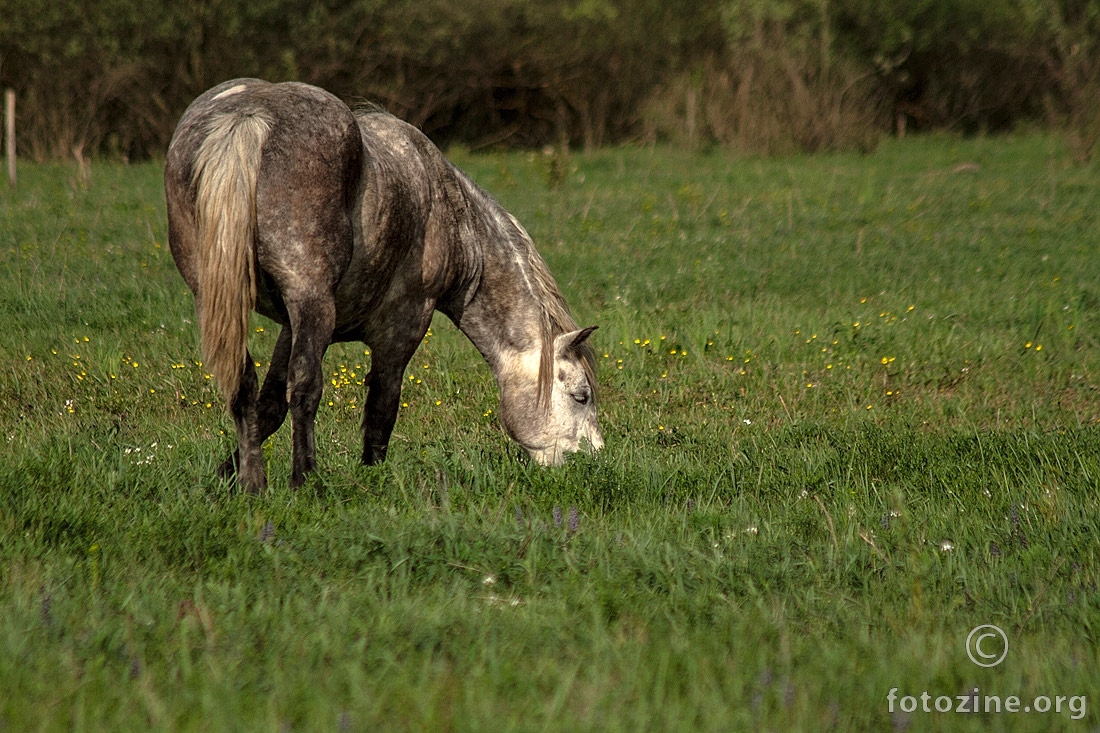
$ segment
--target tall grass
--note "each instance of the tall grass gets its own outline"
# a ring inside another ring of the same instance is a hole
[[[1055,729],[1097,726],[1098,525],[1100,265],[1094,255],[1099,191],[1096,169],[1077,167],[1062,144],[1049,137],[962,140],[942,137],[891,142],[874,154],[766,159],[622,148],[565,159],[519,154],[453,156],[529,228],[582,323],[596,323],[605,450],[553,470],[531,466],[499,430],[492,378],[473,348],[444,320],[438,320],[411,363],[389,461],[378,468],[357,466],[362,380],[370,359],[357,344],[330,348],[318,435],[319,477],[306,490],[290,492],[288,428],[265,446],[273,486],[262,497],[245,497],[212,475],[232,443],[232,426],[199,360],[191,300],[166,251],[159,166],[24,166],[18,190],[0,193],[0,619],[0,729],[585,730]],[[906,695],[1087,696],[1083,712],[958,715],[888,708],[887,693]],[[964,644],[970,628],[996,623],[1011,639],[1006,662],[985,670],[969,662]],[[277,329],[256,316],[253,352],[266,359]]]
[[[742,155],[786,156],[797,152],[850,151],[873,151],[889,128],[893,104],[878,86],[877,75],[841,58],[824,65],[818,56],[793,46],[790,40],[778,34],[701,61],[695,69],[676,75],[654,90],[645,109],[645,138],[692,148],[720,145]]]

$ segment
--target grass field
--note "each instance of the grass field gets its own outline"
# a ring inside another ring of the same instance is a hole
[[[358,344],[330,348],[318,436],[318,480],[299,493],[289,490],[289,425],[265,446],[272,488],[256,499],[212,478],[232,441],[232,426],[199,360],[192,301],[168,254],[159,165],[94,164],[85,181],[72,166],[22,165],[18,189],[0,193],[0,730],[554,731],[733,730],[1096,730],[1100,723],[1100,254],[1100,169],[1077,167],[1055,137],[933,138],[889,142],[873,155],[754,160],[659,149],[619,149],[558,160],[526,153],[452,156],[528,226],[583,325],[596,322],[604,451],[550,470],[532,466],[499,429],[492,378],[474,348],[440,318],[409,367],[404,404],[385,466],[357,466],[365,352]],[[1004,629],[1010,648],[1002,664],[984,669],[967,658],[967,634],[982,623]],[[253,352],[266,360],[277,329],[255,316]],[[935,712],[969,694],[1002,713]]]

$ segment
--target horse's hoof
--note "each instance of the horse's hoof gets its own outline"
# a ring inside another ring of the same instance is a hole
[[[386,459],[388,445],[376,446],[369,445],[365,447],[362,457],[362,465],[369,466],[380,464]]]
[[[222,479],[229,479],[233,477],[238,473],[239,465],[239,461],[238,454],[235,452],[226,459],[217,469],[217,476]]]
[[[298,490],[305,484],[308,474],[304,473],[292,473],[289,480],[289,487],[293,490]]]
[[[267,481],[265,472],[262,469],[258,471],[252,471],[239,475],[237,478],[239,484],[246,494],[253,495],[258,494],[267,489]]]

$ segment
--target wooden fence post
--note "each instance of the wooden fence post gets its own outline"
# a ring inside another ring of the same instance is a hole
[[[15,119],[15,105],[16,99],[14,90],[8,89],[5,94],[5,121],[6,135],[5,133],[7,166],[10,186],[15,187],[17,183],[16,162]]]

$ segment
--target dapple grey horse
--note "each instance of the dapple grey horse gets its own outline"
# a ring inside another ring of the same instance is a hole
[[[239,79],[219,84],[196,99],[182,116],[168,150],[165,175],[170,250],[181,273],[194,295],[205,362],[221,388],[235,423],[239,447],[218,469],[253,494],[267,487],[261,445],[291,414],[293,434],[291,487],[300,487],[315,466],[314,423],[323,388],[322,356],[330,343],[357,340],[371,348],[371,363],[363,422],[363,463],[383,461],[398,412],[403,373],[437,310],[449,317],[487,360],[500,390],[500,416],[504,429],[540,464],[555,465],[586,442],[596,451],[604,445],[597,421],[593,353],[586,340],[596,327],[578,328],[550,272],[521,224],[455,166],[418,130],[377,108],[353,111],[333,95],[311,85]],[[252,309],[282,324],[262,390],[248,348],[249,319]]]

